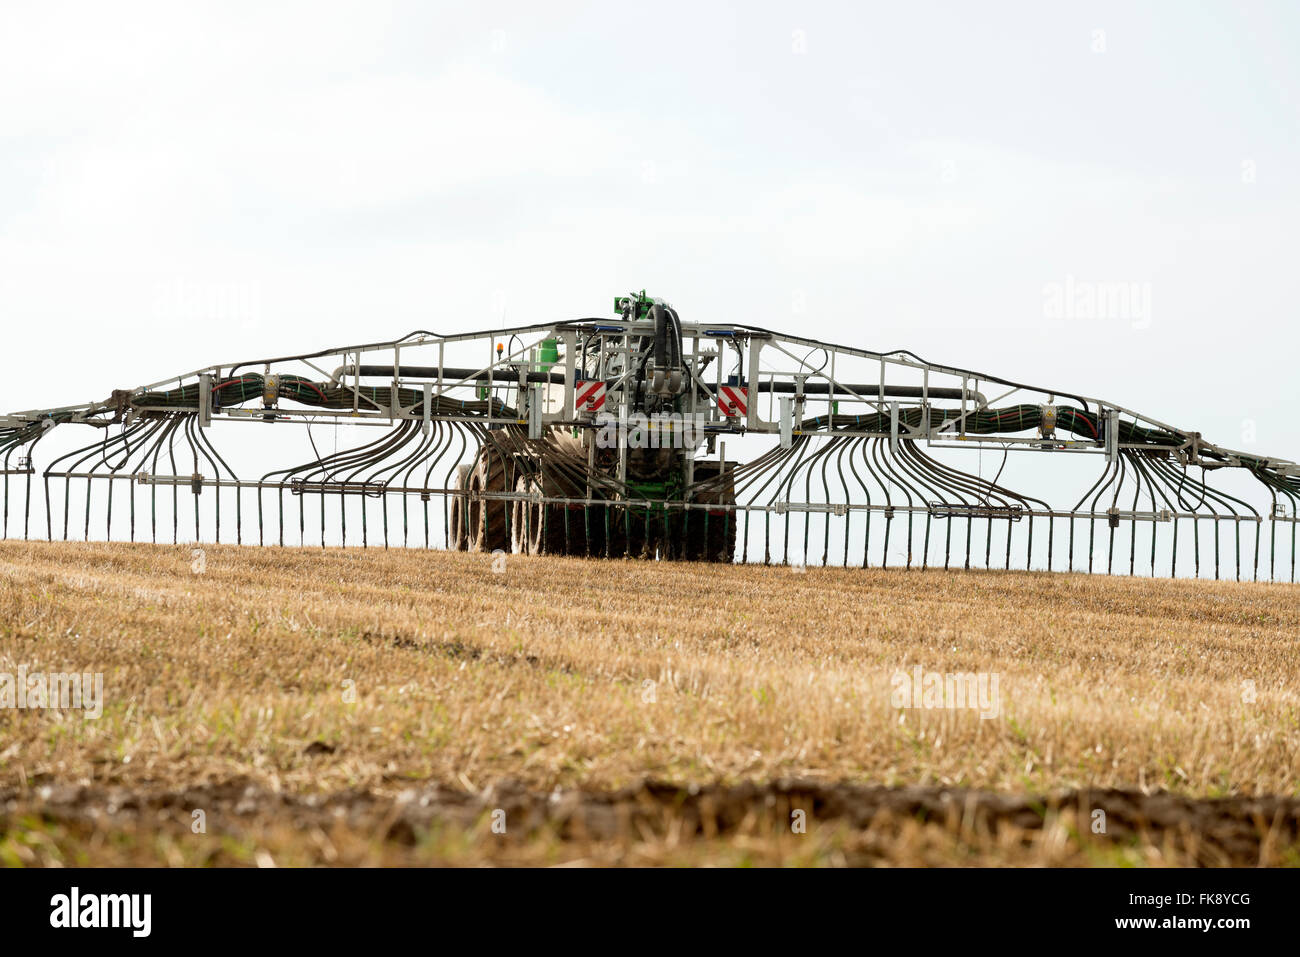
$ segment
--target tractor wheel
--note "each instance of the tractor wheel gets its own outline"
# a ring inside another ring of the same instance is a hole
[[[646,509],[619,500],[606,506],[593,509],[592,523],[599,522],[602,538],[605,533],[605,523],[608,522],[608,553],[610,558],[647,558]],[[656,528],[652,517],[650,532],[653,537]],[[598,554],[604,555],[604,544]]]
[[[464,551],[467,547],[468,535],[466,500],[464,496],[453,494],[450,498],[448,514],[448,550]],[[456,470],[456,476],[453,487],[458,490],[466,490],[471,467],[467,465],[459,465]]]
[[[564,505],[554,503],[546,504],[519,499],[513,502],[512,525],[512,550],[517,553],[584,556],[588,553],[586,527],[581,507],[568,508]],[[520,476],[516,484],[516,491],[521,494],[533,495],[540,492],[545,496],[555,497],[561,494],[541,476]]]
[[[706,537],[707,551],[702,557],[708,561],[722,563],[734,563],[736,539],[737,512],[733,509],[708,509],[708,527]],[[734,494],[723,499],[721,504],[735,504]]]
[[[509,518],[509,502],[504,499],[489,499],[481,497],[482,493],[503,492],[507,490],[508,473],[513,471],[511,457],[494,448],[486,447],[480,452],[468,478],[468,535],[467,550],[477,552],[504,551],[510,549]]]
[[[735,554],[738,513],[734,508],[726,508],[735,504],[734,484],[728,471],[726,482],[708,484],[704,491],[693,500],[697,503],[718,506],[704,509],[695,508],[683,510],[678,520],[676,539],[682,546],[679,558],[686,560],[698,560],[722,563],[733,563]]]

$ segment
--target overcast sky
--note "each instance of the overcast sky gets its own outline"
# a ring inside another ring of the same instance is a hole
[[[68,4],[3,2],[0,6],[0,302],[4,332],[3,410],[78,402],[211,363],[402,335],[416,326],[445,332],[608,313],[613,296],[641,286],[675,303],[685,319],[745,321],[874,349],[908,348],[935,360],[1111,399],[1229,446],[1300,459],[1300,424],[1296,421],[1298,156],[1296,99],[1300,17],[1295,4],[885,3]],[[1133,315],[1101,314],[1086,303],[1101,284],[1135,291]],[[1062,291],[1085,297],[1060,309]]]

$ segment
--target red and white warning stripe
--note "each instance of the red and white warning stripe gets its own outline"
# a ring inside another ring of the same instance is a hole
[[[748,400],[746,387],[730,386],[721,386],[718,395],[718,405],[723,415],[729,417],[742,417],[747,415],[747,408]]]
[[[596,380],[577,383],[575,390],[575,411],[580,412],[597,412],[604,408],[606,397],[606,387],[604,382]]]

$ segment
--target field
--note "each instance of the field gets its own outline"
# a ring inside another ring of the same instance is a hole
[[[103,673],[102,715],[72,709],[0,707],[0,863],[12,865],[591,864],[807,864],[1298,865],[1300,853],[1300,586],[1052,574],[714,566],[404,551],[163,546],[0,542],[0,673]],[[900,706],[897,683],[916,670],[997,681],[992,708]]]

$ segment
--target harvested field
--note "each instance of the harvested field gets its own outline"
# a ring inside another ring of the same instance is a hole
[[[1300,864],[1300,586],[1029,573],[734,567],[510,556],[497,572],[491,556],[444,552],[349,550],[167,546],[0,542],[0,673],[103,673],[102,715],[93,721],[74,709],[0,707],[0,862],[11,864],[559,864]],[[897,707],[896,682],[915,672],[996,677],[993,707]]]

